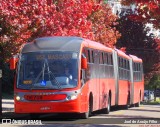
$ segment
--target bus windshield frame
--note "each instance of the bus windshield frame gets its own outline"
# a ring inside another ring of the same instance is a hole
[[[59,51],[42,51],[40,52],[33,52],[25,53],[21,54],[18,66],[17,86],[15,86],[19,89],[29,90],[36,89],[58,89],[73,88],[77,87],[78,83],[78,54],[77,52]],[[68,69],[68,71],[65,70]]]

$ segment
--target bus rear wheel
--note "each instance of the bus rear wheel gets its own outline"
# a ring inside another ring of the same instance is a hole
[[[124,105],[124,109],[129,110],[127,109],[131,106],[130,103],[130,91],[128,94],[127,103],[128,104]]]
[[[108,104],[106,108],[104,109],[104,113],[107,114],[109,114],[111,107],[111,100],[109,95],[108,97]]]
[[[140,107],[140,100],[139,102],[135,104],[135,107]]]
[[[135,107],[140,107],[141,95],[140,93],[139,101],[135,104]]]

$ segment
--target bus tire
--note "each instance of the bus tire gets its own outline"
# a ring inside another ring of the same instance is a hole
[[[107,108],[104,109],[104,113],[107,114],[109,114],[111,107],[111,98],[112,97],[108,96],[108,103]]]
[[[139,100],[135,105],[135,107],[140,107],[141,94],[140,95]]]
[[[130,92],[128,93],[127,104],[123,106],[123,109],[128,110],[128,109],[130,106]]]
[[[82,119],[88,119],[89,117],[89,112],[84,112],[86,113],[82,113],[81,116]]]
[[[140,107],[140,100],[139,102],[135,104],[135,107]]]
[[[127,104],[128,105],[124,105],[124,109],[127,110],[129,110],[127,109],[131,106]]]
[[[81,114],[81,118],[83,119],[87,119],[92,115],[93,107],[93,97],[90,95],[89,101],[88,110],[87,112]]]

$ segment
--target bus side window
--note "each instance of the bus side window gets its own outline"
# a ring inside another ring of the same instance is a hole
[[[84,69],[81,69],[80,74],[81,86],[83,86],[85,82],[86,73]],[[86,57],[88,62],[90,62],[88,60],[90,59],[89,52],[89,50],[85,48],[82,53],[83,56]]]
[[[90,50],[88,48],[87,52],[88,50],[88,62],[91,63],[91,61]]]
[[[94,56],[94,51],[92,49],[92,63],[95,63]]]
[[[111,65],[113,65],[113,57],[111,53]]]
[[[104,64],[106,65],[107,63],[107,58],[106,53],[103,53]]]

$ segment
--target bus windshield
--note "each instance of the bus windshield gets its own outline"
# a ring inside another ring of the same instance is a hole
[[[22,89],[58,89],[69,88],[73,88],[77,86],[78,68],[78,61],[77,63],[78,57],[78,53],[72,52],[66,52],[50,51],[46,51],[44,52],[37,52],[27,53],[23,53],[20,58],[18,73],[18,77],[17,88]]]

